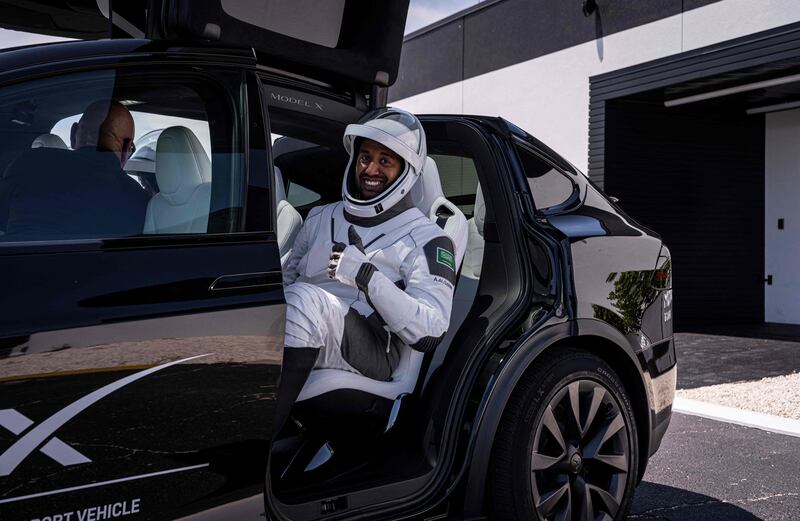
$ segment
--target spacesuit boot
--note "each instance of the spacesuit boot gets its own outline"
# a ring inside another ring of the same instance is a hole
[[[276,408],[273,423],[273,439],[277,438],[290,416],[291,410],[313,367],[320,352],[320,348],[314,348],[286,347],[284,351],[283,367],[278,389]]]

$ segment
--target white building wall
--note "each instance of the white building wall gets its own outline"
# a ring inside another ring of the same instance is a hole
[[[765,273],[773,275],[773,285],[765,285],[765,321],[770,322],[800,324],[800,271],[797,266],[800,262],[800,109],[766,115],[765,126]],[[778,229],[778,219],[784,219],[784,229]]]
[[[417,113],[459,113],[501,116],[515,123],[546,143],[583,171],[587,172],[589,77],[795,22],[800,21],[800,0],[724,0],[719,2],[566,49],[391,103]]]

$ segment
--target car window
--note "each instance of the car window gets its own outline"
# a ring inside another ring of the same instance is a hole
[[[236,104],[211,75],[150,68],[141,71],[134,68],[69,74],[12,85],[0,90],[0,242],[52,241],[158,235],[219,233],[238,230],[245,183],[240,141],[236,134]]]
[[[565,174],[524,147],[516,146],[517,152],[529,184],[536,208],[542,212],[567,202],[576,189],[576,185]]]
[[[474,161],[470,158],[461,156],[440,154],[430,154],[431,158],[435,161],[438,168],[444,196],[454,204],[469,218],[473,216],[475,199],[478,185],[478,178]]]
[[[287,194],[287,200],[293,207],[303,207],[315,203],[321,199],[321,195],[297,183],[290,181],[288,185]]]

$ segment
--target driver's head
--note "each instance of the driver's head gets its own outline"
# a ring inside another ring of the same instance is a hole
[[[370,217],[380,214],[389,209],[409,195],[412,187],[421,175],[427,155],[425,133],[418,119],[413,114],[395,108],[385,108],[373,112],[365,116],[360,123],[348,125],[344,135],[344,145],[351,158],[343,179],[342,196],[348,213],[362,217]]]
[[[387,189],[400,175],[404,167],[404,160],[397,154],[387,147],[373,140],[362,139],[358,149],[354,171],[356,186],[362,199],[367,200],[375,198]]]
[[[127,108],[118,102],[111,100],[102,100],[91,103],[86,109],[78,122],[73,124],[71,131],[71,145],[74,150],[87,147],[92,147],[113,152],[118,156],[121,166],[126,162],[132,145],[135,132],[135,128],[133,118]]]

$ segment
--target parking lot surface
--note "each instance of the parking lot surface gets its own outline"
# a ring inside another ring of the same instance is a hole
[[[674,412],[671,425],[659,451],[651,460],[643,480],[637,490],[629,520],[711,521],[797,520],[800,512],[800,438],[782,435]]]
[[[677,389],[693,389],[708,386],[746,381],[752,381],[800,372],[800,326],[786,326],[780,329],[764,327],[755,331],[745,329],[719,328],[705,332],[676,333],[675,337],[678,365]]]

